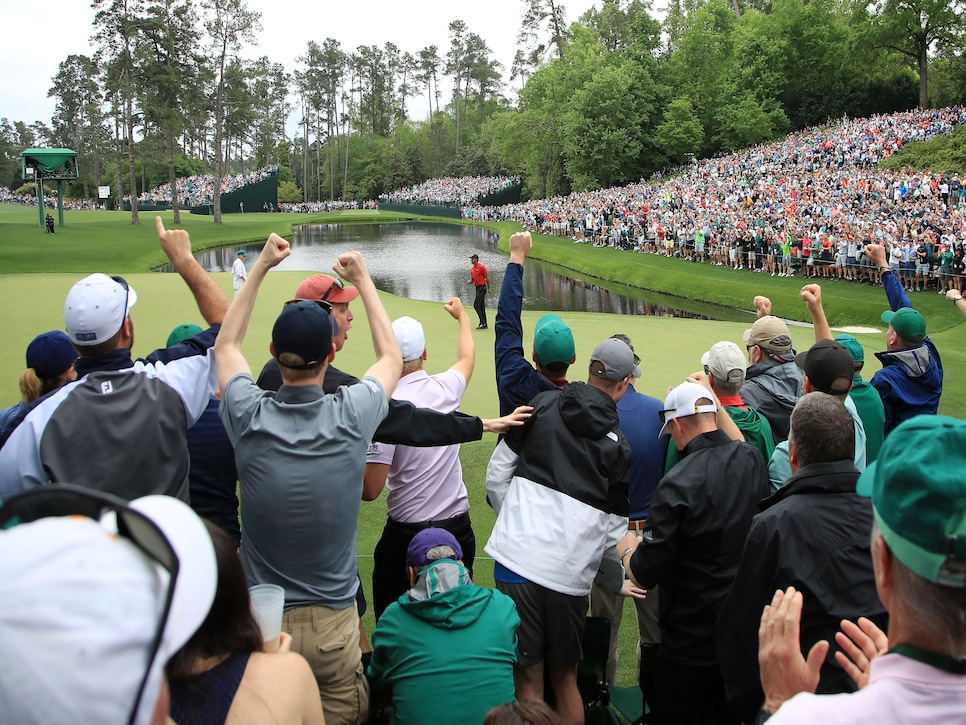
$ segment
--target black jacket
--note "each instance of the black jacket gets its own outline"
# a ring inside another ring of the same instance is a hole
[[[631,568],[635,578],[645,588],[660,585],[660,623],[663,649],[668,656],[686,664],[705,665],[716,662],[715,633],[717,619],[737,569],[745,539],[758,503],[768,494],[767,464],[759,451],[748,443],[733,441],[721,430],[697,435],[682,452],[683,458],[659,483],[654,493],[642,543],[631,559]]]
[[[452,445],[481,439],[483,434],[482,422],[479,418],[458,412],[441,413],[425,408],[418,408],[408,401],[389,400],[389,412],[374,432],[373,441],[381,443],[419,447]],[[358,384],[359,379],[331,366],[327,370],[323,380],[323,391],[328,394],[334,393],[340,386]],[[257,380],[257,385],[264,390],[277,390],[283,385],[277,361],[273,357],[264,366]]]
[[[825,639],[832,645],[823,668],[818,693],[854,692],[855,684],[834,661],[834,636],[841,620],[868,617],[885,630],[887,616],[876,592],[870,549],[872,514],[871,501],[854,493],[859,474],[851,461],[806,465],[789,482],[761,504],[762,511],[753,520],[735,581],[719,621],[718,656],[724,677],[729,704],[744,723],[753,721],[763,701],[757,658],[757,633],[763,606],[770,602],[775,590],[793,586],[804,594],[801,634],[802,651],[806,654],[815,642]]]

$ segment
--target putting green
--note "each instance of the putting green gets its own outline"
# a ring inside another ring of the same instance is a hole
[[[153,215],[145,215],[141,227],[131,227],[127,213],[66,212],[67,225],[52,238],[42,233],[31,208],[0,204],[0,308],[6,312],[6,340],[0,351],[0,407],[15,403],[19,397],[16,380],[24,365],[24,350],[38,332],[63,328],[63,301],[73,282],[93,271],[124,274],[140,298],[130,314],[135,326],[135,355],[143,355],[163,344],[172,327],[185,322],[203,322],[191,297],[178,275],[149,273],[148,268],[163,261],[153,229]],[[537,237],[533,255],[576,269],[588,269],[598,277],[627,281],[689,297],[750,308],[753,295],[761,292],[774,298],[776,313],[803,320],[805,306],[797,299],[801,280],[788,280],[581,245],[562,239]],[[584,379],[588,356],[597,342],[619,331],[630,336],[642,361],[643,376],[637,390],[659,398],[700,366],[700,357],[716,340],[740,341],[745,324],[574,312],[564,314],[578,344],[572,379]],[[292,223],[392,220],[397,216],[362,211],[327,215],[227,215],[225,224],[217,228],[209,218],[182,215],[196,248],[226,246],[267,237],[269,232],[289,233]],[[962,321],[948,303],[932,295],[917,295],[913,302],[928,318],[947,373],[939,412],[960,417],[966,416],[966,384],[962,375],[950,374],[966,369],[966,343]],[[427,372],[445,370],[455,360],[455,323],[439,304],[381,295],[391,318],[407,314],[423,322],[427,340]],[[485,501],[484,469],[497,437],[488,434],[484,440],[463,446],[461,454],[478,544],[477,582],[492,585],[492,564],[481,551],[495,520]],[[284,264],[265,281],[245,342],[244,352],[256,373],[268,357],[268,343],[275,315],[307,273],[284,270]],[[878,312],[887,307],[882,290],[856,285],[828,283],[823,291],[832,322],[879,327]],[[498,415],[493,352],[493,326],[488,331],[475,331],[477,367],[461,409],[483,417]],[[363,306],[356,302],[349,344],[337,355],[336,366],[361,376],[373,357]],[[380,535],[386,511],[385,497],[363,506],[359,530],[360,571],[366,590],[370,591],[371,553]],[[621,632],[619,684],[628,685],[635,681],[633,656],[636,627],[629,601]],[[866,350],[866,380],[879,366],[872,353],[885,345],[882,333],[856,335]],[[813,341],[811,327],[791,326],[795,349],[806,349]],[[540,312],[522,313],[528,344]],[[492,224],[500,233],[502,249],[518,224]],[[230,296],[230,274],[214,275]],[[370,632],[374,622],[370,613],[365,619]],[[469,292],[463,304],[472,305]]]

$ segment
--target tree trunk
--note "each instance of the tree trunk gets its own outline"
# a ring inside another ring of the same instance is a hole
[[[119,122],[118,114],[115,114],[114,120],[115,124],[115,135],[117,146],[117,179],[116,194],[115,198],[118,205],[118,210],[123,210],[123,182],[122,161],[123,155],[121,125]]]
[[[334,115],[335,102],[334,91],[330,95],[327,118],[328,138],[329,184],[329,201],[334,201],[334,196],[335,182],[334,175],[335,169],[334,160],[334,156],[336,148],[334,143],[335,139],[336,125]]]
[[[131,202],[131,223],[135,225],[140,224],[137,202],[135,158],[133,136],[134,131],[133,110],[133,91],[131,87],[130,70],[125,72],[126,95],[125,116],[127,139],[127,149]]]
[[[344,164],[342,182],[342,187],[340,197],[345,200],[348,180],[349,152],[350,148],[349,129],[344,107],[342,116],[343,122],[343,130],[342,137],[344,141],[345,149]]]
[[[166,142],[168,161],[169,182],[171,189],[171,204],[173,212],[173,223],[181,225],[181,221],[178,190],[174,162],[174,142],[173,135],[169,125]]]
[[[918,49],[918,66],[920,79],[919,82],[919,108],[923,110],[928,109],[928,44],[920,41]]]
[[[316,126],[317,124],[316,139],[316,159],[317,181],[317,201],[321,201],[323,197],[321,192],[322,182],[321,150],[322,122],[321,109],[317,109]]]
[[[307,115],[303,123],[303,163],[302,176],[303,202],[308,203],[309,187],[308,183],[309,177],[309,166],[310,162],[309,149],[309,123]]]
[[[461,124],[461,99],[462,95],[461,86],[461,79],[458,74],[454,79],[455,85],[455,97],[455,150],[458,154],[460,146]]]

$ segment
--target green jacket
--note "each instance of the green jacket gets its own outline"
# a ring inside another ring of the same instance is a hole
[[[768,420],[754,409],[726,406],[725,409],[744,436],[746,442],[756,447],[762,454],[766,462],[770,460],[775,448],[774,440]],[[665,468],[665,474],[670,471],[680,459],[680,453],[673,444],[668,446]]]
[[[860,375],[856,374],[853,380],[853,387],[849,394],[863,422],[866,434],[866,459],[867,465],[875,461],[884,439],[884,433],[885,417],[883,404],[877,390],[870,383],[863,381]]]
[[[420,573],[414,587],[386,609],[373,632],[373,650],[371,664],[367,673],[374,703],[391,701],[393,708],[391,723],[420,725],[450,723],[480,724],[491,708],[515,699],[513,668],[516,661],[516,633],[520,621],[513,601],[501,592],[474,585],[462,564],[448,559],[435,561]]]

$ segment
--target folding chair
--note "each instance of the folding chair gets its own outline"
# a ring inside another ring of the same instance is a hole
[[[578,665],[577,681],[585,710],[585,725],[624,725],[611,706],[609,689],[606,683],[606,668],[608,655],[611,623],[609,619],[602,617],[587,617],[582,644],[583,652],[583,661]]]

